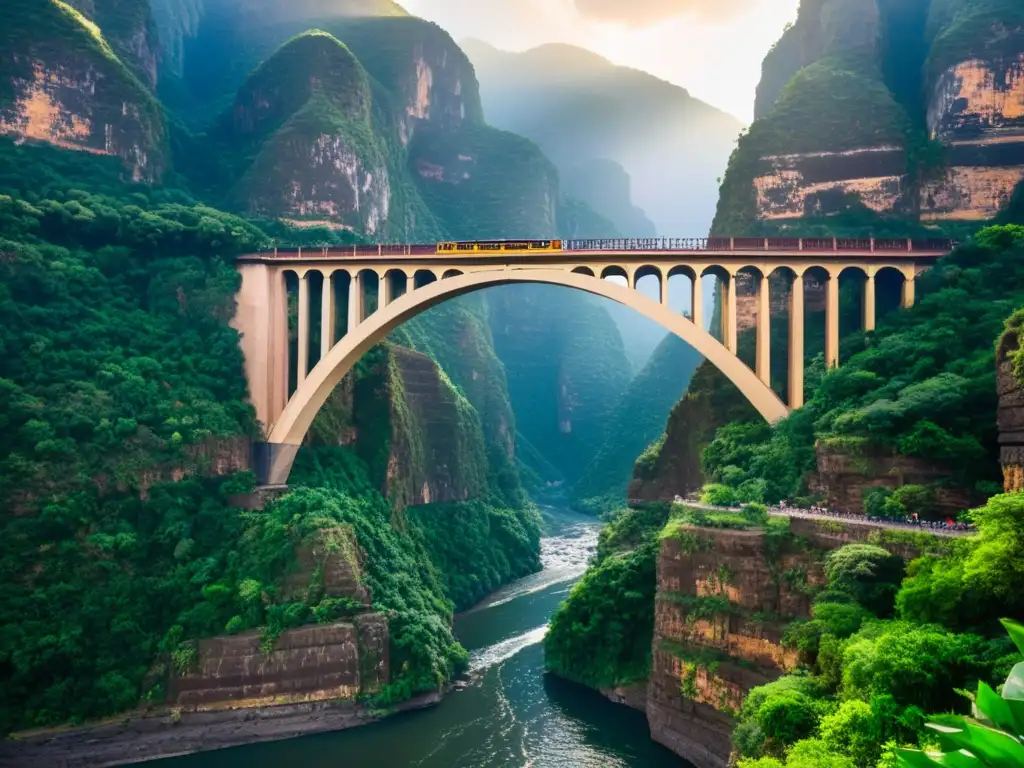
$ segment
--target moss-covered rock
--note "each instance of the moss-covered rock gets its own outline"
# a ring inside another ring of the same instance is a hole
[[[59,0],[42,0],[32,3],[5,3],[0,10],[0,131],[29,141],[42,141],[67,149],[119,157],[133,181],[159,181],[168,166],[169,152],[163,111],[141,83],[117,57],[97,26]]]
[[[228,195],[234,206],[257,215],[300,221],[322,221],[370,235],[379,234],[388,218],[390,206],[390,184],[383,152],[371,126],[371,94],[369,80],[358,60],[342,43],[327,33],[313,31],[294,38],[256,70],[239,91],[233,108],[222,116],[214,133],[223,150],[231,179],[241,176]]]
[[[69,4],[98,25],[104,37],[121,60],[151,89],[156,87],[158,76],[159,43],[157,37],[157,30],[149,0],[72,0]]]
[[[543,238],[555,236],[557,229],[558,179],[556,170],[535,144],[519,136],[486,126],[468,126],[456,132],[424,125],[410,147],[410,169],[424,200],[455,239],[522,238]]]

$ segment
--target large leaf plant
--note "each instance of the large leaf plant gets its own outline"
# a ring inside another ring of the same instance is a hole
[[[928,726],[936,732],[938,744],[943,753],[936,753],[904,749],[896,750],[901,768],[932,768],[937,765],[952,768],[1024,768],[1024,660],[1014,666],[1003,687],[1001,696],[983,682],[979,683],[978,691],[973,704],[973,717],[950,715],[933,716]],[[1024,625],[1010,620],[1002,620],[1004,626],[1020,651],[1024,655]]]

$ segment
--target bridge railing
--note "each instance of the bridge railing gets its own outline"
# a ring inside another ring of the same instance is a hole
[[[791,252],[832,253],[856,251],[862,253],[942,253],[951,251],[958,243],[947,239],[879,238],[791,238],[708,237],[704,238],[614,238],[561,240],[563,251],[602,251],[619,252],[640,251],[691,252]],[[388,244],[357,244],[349,246],[304,247],[294,248],[283,247],[260,251],[262,257],[318,257],[386,257],[437,254],[437,243],[413,244]]]

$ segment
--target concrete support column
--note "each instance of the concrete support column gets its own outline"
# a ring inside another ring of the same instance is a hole
[[[804,402],[804,285],[803,276],[798,274],[793,281],[790,297],[789,317],[789,407],[794,410],[803,406]]]
[[[770,286],[768,276],[762,276],[758,293],[756,344],[756,373],[762,382],[770,386]]]
[[[361,277],[357,272],[351,275],[349,290],[348,315],[348,332],[352,331],[363,321],[363,283]]]
[[[901,300],[901,307],[905,309],[914,306],[915,300],[915,280],[914,276],[909,278],[905,278],[902,289]]]
[[[242,279],[236,302],[236,312],[230,324],[241,334],[240,346],[244,356],[249,395],[258,419],[268,434],[285,407],[288,397],[288,353],[287,296],[283,272],[274,267],[263,264],[243,264],[238,267]]]
[[[333,288],[332,273],[324,271],[323,278],[322,298],[321,305],[321,359],[325,358],[334,344],[335,321],[336,313],[335,296]]]
[[[289,298],[284,271],[278,271],[273,280],[273,299],[271,305],[276,316],[273,320],[275,338],[273,346],[273,368],[275,375],[272,415],[272,420],[267,427],[275,423],[283,412],[290,397],[290,363],[288,314],[289,310]]]
[[[378,308],[382,309],[389,305],[394,300],[393,289],[393,276],[387,271],[380,276],[378,284],[379,288],[379,293]]]
[[[876,327],[876,287],[874,275],[868,275],[865,281],[863,291],[862,323],[864,331],[874,331]]]
[[[692,321],[697,328],[702,330],[704,329],[703,314],[702,279],[699,271],[693,279],[691,289],[691,309]]]
[[[669,307],[669,283],[667,274],[660,277],[660,302],[662,306]]]
[[[730,274],[727,280],[722,282],[724,310],[722,314],[722,324],[723,343],[729,351],[735,354],[737,350],[737,295],[736,276]]]
[[[297,342],[298,346],[297,363],[297,385],[301,385],[308,373],[309,343],[309,284],[308,273],[299,276],[298,291],[298,335]]]
[[[826,368],[838,367],[839,363],[839,275],[830,275],[827,286],[826,327],[825,354]]]

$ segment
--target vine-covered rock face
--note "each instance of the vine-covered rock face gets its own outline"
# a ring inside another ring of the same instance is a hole
[[[160,180],[169,163],[163,112],[139,80],[125,68],[97,27],[76,11],[57,0],[40,0],[34,3],[5,3],[0,14],[0,132],[24,140],[45,142],[65,149],[119,157],[132,181],[153,182]]]
[[[230,195],[235,204],[251,213],[304,223],[323,223],[372,235],[380,232],[390,213],[391,187],[383,151],[371,127],[371,97],[369,79],[356,57],[338,40],[325,32],[309,32],[290,41],[255,71],[239,90],[233,108],[221,118],[217,137],[226,150],[242,158],[258,148],[253,160]]]

